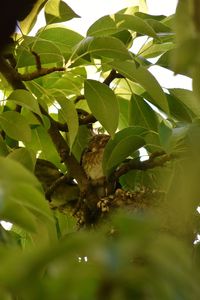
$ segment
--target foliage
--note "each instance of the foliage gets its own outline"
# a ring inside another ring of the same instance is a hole
[[[53,299],[200,299],[199,281],[200,275],[198,265],[200,257],[198,243],[194,244],[199,228],[199,218],[196,210],[199,204],[200,137],[199,74],[199,13],[197,1],[179,1],[176,14],[171,16],[152,16],[143,11],[145,1],[138,1],[138,6],[123,9],[111,16],[104,16],[91,25],[85,37],[67,28],[63,23],[78,16],[63,0],[39,0],[20,19],[21,33],[14,34],[10,43],[0,51],[0,87],[1,91],[0,122],[0,218],[13,224],[12,231],[7,231],[0,226],[0,250],[1,254],[0,285],[1,300]],[[190,91],[183,88],[166,89],[162,87],[149,70],[153,64],[192,77],[194,90]],[[38,30],[34,37],[30,34],[39,13],[44,8],[46,25]],[[147,38],[138,53],[133,53],[132,46],[142,37]],[[141,147],[146,150],[147,160],[142,160]]]

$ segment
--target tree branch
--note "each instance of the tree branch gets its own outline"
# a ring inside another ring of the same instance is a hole
[[[44,76],[57,71],[63,71],[67,70],[63,67],[54,67],[50,68],[45,68],[37,69],[36,71],[29,73],[22,74],[18,73],[19,79],[23,81],[30,81],[37,78]]]
[[[143,170],[143,171],[157,167],[162,166],[167,162],[173,159],[174,157],[173,155],[167,154],[163,151],[159,151],[152,153],[148,160],[144,161],[136,160],[131,160],[128,162],[123,164],[119,169],[115,171],[114,176],[116,180],[123,175],[132,170]]]

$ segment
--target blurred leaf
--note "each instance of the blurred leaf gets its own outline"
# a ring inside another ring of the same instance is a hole
[[[145,145],[145,141],[143,137],[144,137],[147,132],[146,129],[138,126],[134,126],[136,127],[132,127],[126,128],[116,133],[113,139],[110,139],[105,148],[104,153],[103,160],[102,164],[105,175],[109,175],[113,169],[115,167],[124,160],[135,151]]]
[[[10,153],[7,157],[14,160],[19,162],[20,163],[29,170],[33,172],[34,170],[35,162],[35,158],[30,151],[26,148],[18,148],[20,149],[16,149],[11,152]]]
[[[29,142],[31,139],[31,130],[26,119],[20,114],[16,112],[12,111],[7,111],[0,114],[0,124],[3,129],[6,133],[9,136],[14,139],[17,140],[25,142]]]
[[[7,156],[9,153],[9,151],[6,143],[3,139],[1,135],[0,137],[0,156]]]
[[[106,85],[97,81],[93,80],[86,80],[85,83],[85,97],[87,100],[87,102],[91,111],[95,117],[103,126],[108,132],[111,136],[113,136],[117,128],[119,117],[119,109],[117,100],[115,95],[111,89]]]
[[[200,117],[200,108],[198,99],[194,96],[193,92],[189,90],[179,88],[175,88],[173,89],[169,89],[170,94],[176,98],[182,103],[198,117]]]
[[[45,15],[46,23],[49,24],[54,23],[63,22],[73,19],[71,18],[75,18],[79,17],[64,1],[58,0],[50,0],[46,3],[45,8]]]
[[[167,151],[169,150],[169,141],[172,135],[172,128],[169,127],[166,123],[167,122],[162,121],[159,126],[158,132],[159,134],[160,142],[163,148]]]
[[[41,185],[40,184],[33,174],[26,169],[26,168],[16,161],[12,159],[8,158],[0,157],[0,166],[1,170],[0,175],[0,181],[5,182],[12,182],[16,184],[24,183],[30,184],[32,186],[38,187]]]
[[[19,226],[25,230],[31,233],[36,231],[37,223],[35,218],[28,209],[27,209],[18,203],[15,199],[10,199],[7,195],[3,200],[5,204],[5,205],[2,210],[1,208],[0,211],[0,215],[1,219],[3,219],[7,221],[15,224]],[[2,203],[2,198],[1,201]]]
[[[188,122],[192,122],[192,118],[193,120],[195,116],[194,113],[182,102],[184,101],[180,101],[176,96],[171,94],[166,94],[166,96],[168,103],[170,111],[171,116],[173,116],[176,120],[181,121]]]

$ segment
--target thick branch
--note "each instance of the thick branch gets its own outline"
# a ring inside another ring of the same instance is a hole
[[[131,170],[143,170],[143,171],[157,167],[162,166],[173,158],[173,156],[169,154],[167,154],[163,151],[153,152],[149,159],[145,161],[135,160],[131,160],[128,162],[122,165],[119,169],[115,171],[114,176],[116,179],[116,180],[121,176],[125,174]]]

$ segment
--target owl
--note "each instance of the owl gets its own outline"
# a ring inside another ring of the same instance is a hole
[[[104,178],[104,175],[102,165],[103,156],[105,147],[110,138],[110,136],[105,134],[100,134],[93,136],[90,140],[88,146],[84,152],[83,151],[82,159],[81,163],[83,167],[88,178],[92,180],[93,181],[99,181]]]

